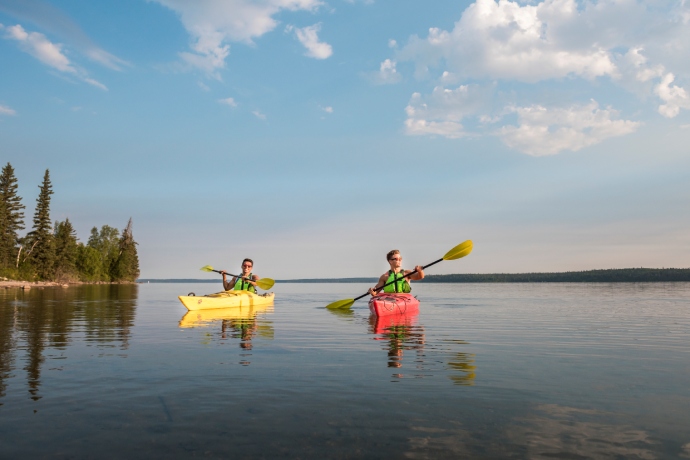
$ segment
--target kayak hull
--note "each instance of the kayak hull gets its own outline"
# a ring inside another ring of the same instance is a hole
[[[273,305],[274,297],[274,293],[261,294],[261,295],[246,291],[224,291],[218,293],[201,296],[178,296],[179,299],[186,308],[191,311],[211,309],[242,307],[255,307]]]
[[[409,315],[413,315],[419,312],[419,302],[412,294],[406,293],[381,293],[371,297],[369,301],[369,308],[372,314],[379,316],[399,315],[404,314]]]

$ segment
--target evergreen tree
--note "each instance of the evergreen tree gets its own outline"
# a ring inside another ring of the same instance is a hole
[[[136,281],[140,274],[138,256],[136,247],[137,243],[133,240],[132,225],[132,219],[130,218],[126,227],[123,231],[119,243],[119,254],[113,266],[112,275],[112,279],[116,281],[127,281],[131,282]]]
[[[20,242],[18,232],[24,229],[24,214],[22,210],[26,208],[21,203],[21,198],[17,193],[18,186],[14,170],[9,162],[3,168],[0,174],[0,268],[12,268],[16,267],[16,260]]]
[[[92,247],[79,243],[77,250],[77,260],[76,264],[80,279],[84,281],[99,281],[103,279],[101,256],[100,252]]]
[[[55,248],[50,215],[50,197],[53,193],[50,180],[49,170],[46,170],[40,191],[33,220],[33,229],[27,236],[27,259],[34,268],[39,279],[52,279],[54,275],[55,253]]]
[[[98,279],[104,281],[110,281],[112,268],[119,254],[119,243],[120,235],[117,229],[104,224],[100,231],[95,227],[91,229],[91,234],[87,243],[87,247],[94,249],[100,254],[100,265]]]
[[[55,244],[55,279],[65,279],[69,280],[75,276],[77,257],[78,259],[78,247],[76,233],[68,218],[63,222],[56,222],[54,234]]]

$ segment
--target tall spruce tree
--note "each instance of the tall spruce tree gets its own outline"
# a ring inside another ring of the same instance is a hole
[[[112,277],[113,281],[122,281],[131,282],[136,281],[140,274],[138,256],[136,247],[137,243],[133,240],[132,225],[132,219],[130,218],[126,227],[123,231],[119,243],[119,254],[113,266]]]
[[[24,229],[24,215],[23,210],[25,207],[21,202],[21,198],[17,193],[18,185],[14,170],[9,162],[3,168],[0,174],[0,268],[9,268],[16,267],[16,261],[19,248],[19,237],[18,232]]]
[[[50,197],[53,193],[50,180],[49,170],[46,170],[40,191],[33,220],[33,229],[27,236],[27,241],[26,245],[28,250],[27,259],[34,269],[39,279],[47,280],[52,279],[54,275],[55,253],[55,247],[50,216]]]
[[[68,281],[76,278],[76,265],[79,252],[77,241],[76,232],[68,218],[64,221],[55,223],[54,237],[55,241],[55,278],[58,279]]]

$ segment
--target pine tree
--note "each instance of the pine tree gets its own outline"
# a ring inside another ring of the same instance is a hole
[[[55,279],[71,280],[76,274],[76,266],[78,255],[78,247],[76,233],[68,218],[63,222],[56,222],[54,235],[55,243]]]
[[[16,266],[16,261],[19,244],[19,237],[18,232],[24,229],[24,214],[22,210],[26,208],[21,203],[21,197],[17,195],[18,185],[14,170],[9,162],[3,168],[0,174],[0,268],[12,268]]]
[[[132,225],[132,219],[130,218],[126,227],[123,231],[119,243],[119,254],[113,266],[112,275],[112,279],[118,281],[126,281],[131,282],[136,281],[140,274],[138,256],[136,247],[137,243],[133,240]]]
[[[50,197],[53,193],[50,180],[49,170],[46,170],[40,191],[33,220],[33,229],[27,236],[27,258],[29,262],[34,268],[39,278],[45,280],[52,279],[54,275],[55,253],[55,245],[50,216]]]

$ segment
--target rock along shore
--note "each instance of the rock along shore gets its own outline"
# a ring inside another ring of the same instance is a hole
[[[0,280],[0,289],[19,288],[26,290],[29,290],[33,288],[56,287],[67,287],[79,285],[117,284],[137,284],[134,282],[105,282],[101,281],[95,282],[80,282],[82,281],[62,282],[38,281],[34,282],[26,281],[6,280],[4,281]]]

